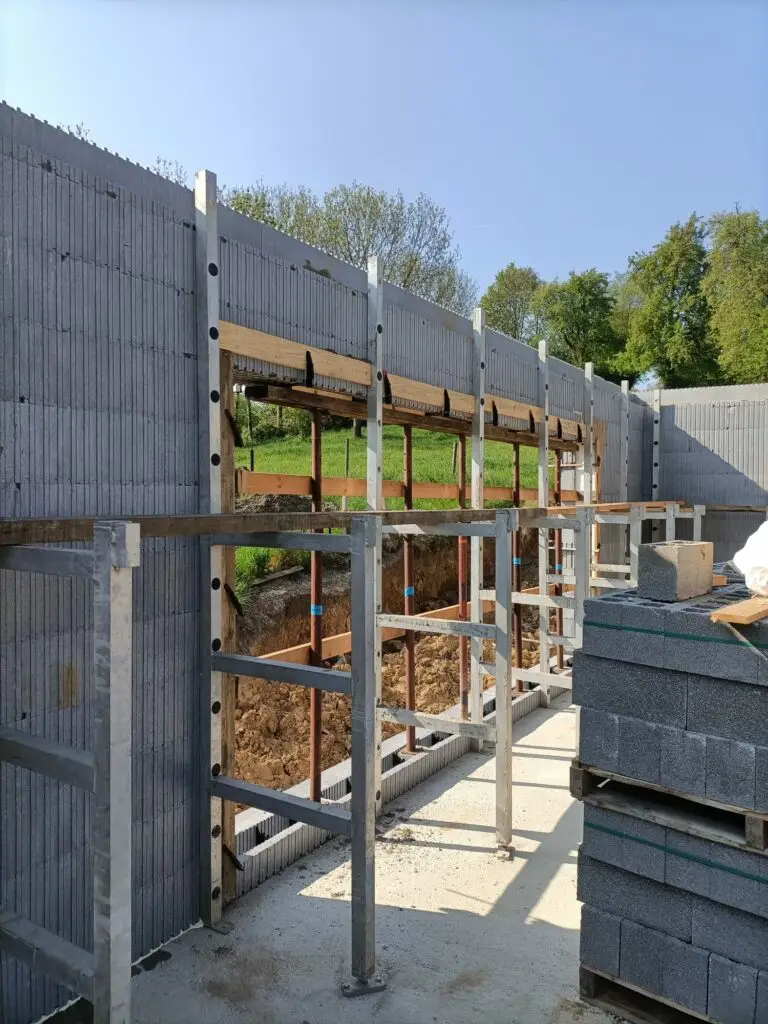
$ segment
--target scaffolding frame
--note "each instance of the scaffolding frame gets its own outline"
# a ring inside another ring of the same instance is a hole
[[[16,729],[0,726],[0,760],[89,792],[93,799],[90,838],[94,859],[93,894],[93,951],[87,951],[12,911],[0,907],[0,949],[92,1003],[94,1024],[130,1024],[132,850],[131,752],[132,690],[132,575],[140,560],[140,536],[137,524],[117,521],[100,521],[93,528],[93,547],[89,550],[19,545],[0,547],[0,569],[91,579],[93,586],[93,641],[92,750],[85,751]]]

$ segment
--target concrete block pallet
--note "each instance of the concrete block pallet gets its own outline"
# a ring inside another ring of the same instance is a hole
[[[711,595],[673,604],[642,599],[633,591],[621,591],[585,603],[584,647],[574,655],[573,695],[580,709],[579,752],[571,770],[571,793],[584,803],[584,838],[579,852],[578,897],[583,903],[581,942],[581,992],[584,999],[632,1021],[671,1024],[702,1020],[718,1024],[768,1024],[768,621],[743,629],[744,643],[725,626],[708,619],[714,607],[748,596],[744,587],[735,580]]]

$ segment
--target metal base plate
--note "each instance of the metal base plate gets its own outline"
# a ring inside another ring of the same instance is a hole
[[[223,920],[223,919],[209,925],[208,926],[210,930],[223,935],[229,934],[233,929],[235,925],[231,922]]]
[[[375,976],[366,983],[360,981],[356,979],[343,983],[341,987],[341,995],[347,998],[352,998],[381,992],[386,989],[386,983],[383,977],[379,976]]]

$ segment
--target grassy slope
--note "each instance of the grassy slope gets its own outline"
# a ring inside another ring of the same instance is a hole
[[[415,481],[445,483],[456,482],[451,473],[452,452],[455,439],[449,435],[414,429],[413,434],[413,469]],[[254,450],[255,467],[258,472],[308,475],[310,471],[310,439],[293,436],[260,443]],[[237,550],[237,592],[242,600],[246,596],[252,579],[290,565],[308,563],[308,552],[284,552],[242,548]],[[351,430],[334,430],[323,433],[322,454],[324,476],[344,476],[345,439],[350,441],[350,477],[366,478],[366,439],[354,437]],[[487,440],[485,447],[485,483],[489,486],[512,486],[512,445]],[[403,433],[400,427],[384,426],[384,479],[402,480],[403,466]],[[521,487],[537,487],[537,450],[521,446]],[[455,508],[454,502],[445,500],[416,501],[416,508]],[[250,448],[237,448],[235,454],[237,468],[250,466]],[[349,498],[348,510],[359,510],[365,507],[365,499]],[[403,508],[402,499],[387,499],[387,508]],[[471,443],[467,441],[467,480],[469,486]],[[327,499],[339,505],[341,499],[332,497]]]

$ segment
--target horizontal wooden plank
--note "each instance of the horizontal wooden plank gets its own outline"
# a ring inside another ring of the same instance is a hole
[[[713,587],[715,587],[727,585],[729,581],[727,576],[719,574],[713,574],[713,578],[712,583]]]
[[[371,384],[371,368],[368,362],[299,343],[225,321],[220,321],[220,347],[235,354],[299,370],[306,370],[308,353],[311,359],[314,373],[338,378],[366,386]]]
[[[306,496],[311,495],[311,476],[252,472],[241,468],[236,473],[236,493],[241,494],[272,495],[283,494]]]
[[[714,622],[723,622],[735,625],[750,625],[768,616],[768,598],[758,596],[736,602],[714,610],[710,615],[710,620]]]
[[[413,380],[394,374],[387,373],[387,377],[393,399],[406,400],[434,406],[438,408],[443,408],[446,390],[451,413],[460,413],[471,416],[474,412],[475,404],[474,396],[418,381]]]

